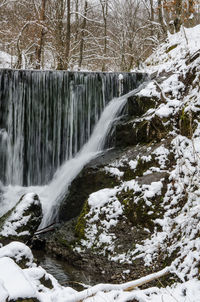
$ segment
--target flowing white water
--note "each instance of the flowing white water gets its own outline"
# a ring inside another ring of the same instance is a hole
[[[43,220],[40,227],[45,227],[54,221],[58,213],[60,204],[67,192],[69,186],[73,180],[79,173],[85,165],[97,156],[104,148],[106,138],[116,117],[124,106],[126,102],[127,98],[135,94],[147,84],[143,83],[138,88],[123,96],[112,100],[105,108],[89,140],[77,154],[74,158],[68,160],[58,169],[50,183],[45,186],[24,187],[16,186],[8,186],[3,188],[3,201],[1,204],[1,210],[0,215],[4,213],[15,204],[22,194],[29,192],[34,192],[38,194],[42,203],[43,211]]]
[[[106,105],[115,97],[119,96],[119,91],[124,94],[134,89],[142,82],[146,79],[146,75],[141,73],[123,73],[123,77],[118,73],[79,72],[57,71],[13,70],[0,70],[0,180],[4,185],[37,186],[47,185],[52,179],[56,171],[65,161],[74,157],[88,140]]]

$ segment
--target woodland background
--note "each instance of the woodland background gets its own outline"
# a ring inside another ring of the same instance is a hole
[[[0,50],[11,55],[11,68],[54,69],[61,70],[65,69],[76,70],[129,71],[135,68],[141,68],[143,61],[150,55],[157,45],[165,39],[168,32],[173,33],[183,29],[182,25],[190,27],[200,23],[200,0],[0,0]]]

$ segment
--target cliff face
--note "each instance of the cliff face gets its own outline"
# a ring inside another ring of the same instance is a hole
[[[200,81],[200,26],[173,35],[169,36],[167,41],[146,61],[146,71],[150,73],[152,78],[147,87],[128,100],[128,119],[124,122],[120,122],[116,128],[116,150],[110,151],[88,165],[72,183],[67,205],[68,209],[68,219],[74,218],[64,224],[51,239],[47,240],[46,249],[68,259],[73,255],[74,264],[82,267],[98,275],[99,279],[108,281],[123,280],[129,280],[170,265],[180,280],[189,279],[199,276],[200,242],[199,205],[200,187]],[[65,206],[62,207],[60,217],[64,219]]]

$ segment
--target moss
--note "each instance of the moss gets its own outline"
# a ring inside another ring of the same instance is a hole
[[[9,302],[41,302],[36,298],[24,298],[26,299],[22,298],[18,298],[17,300],[9,300]]]
[[[65,247],[69,247],[69,245],[68,241],[61,236],[59,237],[58,235],[57,240],[57,242],[61,245]]]
[[[166,134],[168,130],[163,124],[162,120],[157,116],[156,116],[149,120],[145,120],[139,123],[137,127],[136,128],[136,132],[137,142],[146,144],[154,140],[156,140],[160,141]]]
[[[70,242],[65,238],[66,236],[66,234],[61,234],[58,232],[57,231],[55,241],[57,242],[58,246],[59,246],[66,249],[70,251],[72,251],[73,247],[74,241],[70,241]]]
[[[17,228],[15,225],[15,230],[18,235],[11,235],[5,236],[5,237],[1,235],[0,237],[0,241],[4,243],[4,244],[8,244],[10,242],[15,240],[23,242],[27,242],[33,235],[37,229],[41,221],[42,217],[42,213],[41,202],[37,203],[39,204],[31,203],[27,209],[23,211],[23,217],[29,217],[27,222],[25,223],[27,224],[20,224]],[[25,196],[23,195],[14,207],[4,215],[0,218],[0,232],[1,232],[7,220],[9,219],[10,223],[13,224],[18,221],[14,219],[11,220],[10,216],[16,211],[18,206]],[[34,199],[39,201],[39,197],[35,194]],[[23,234],[26,230],[28,234]]]
[[[152,204],[148,206],[143,198],[138,198],[139,197],[141,193],[134,192],[133,190],[126,190],[128,191],[123,191],[118,194],[118,198],[120,201],[124,206],[124,213],[125,215],[132,224],[132,225],[137,226],[142,226],[143,228],[147,228],[151,231],[153,231],[154,227],[154,221],[156,218],[160,218],[162,216],[163,210],[161,206],[162,198],[163,200],[163,195],[152,198],[151,202]],[[137,203],[135,201],[135,197],[137,197]]]
[[[79,215],[77,223],[75,227],[75,233],[79,240],[83,239],[84,237],[85,239],[85,232],[86,220],[85,216],[88,214],[89,210],[90,209],[87,201],[86,201],[83,207],[80,215]]]
[[[171,46],[166,50],[166,53],[168,53],[174,49],[179,45],[177,44],[175,44]]]
[[[152,230],[153,228],[153,223],[151,218],[149,214],[148,215],[148,211],[150,211],[150,208],[146,206],[145,201],[141,198],[137,203],[137,204],[128,198],[127,198],[123,200],[123,203],[125,207],[125,214],[129,220],[130,221],[134,224],[132,225],[138,225],[138,224],[144,227],[146,227]]]
[[[127,166],[123,169],[121,170],[125,172],[124,173],[123,179],[126,181],[130,180],[134,178],[143,176],[144,172],[148,170],[151,166],[155,167],[159,166],[157,162],[154,157],[154,156],[151,157],[153,158],[149,161],[142,160],[141,158],[138,159],[136,168],[133,170],[129,167]]]
[[[192,129],[192,124],[191,126],[192,122],[191,117],[190,117],[188,112],[186,113],[184,108],[183,108],[180,114],[179,121],[179,123],[181,135],[188,137],[192,137],[191,136],[193,130]]]
[[[15,209],[17,205],[15,207],[10,210],[1,217],[0,218],[0,232],[1,230],[2,229],[4,224],[11,214],[14,209]]]
[[[102,170],[102,165],[97,163],[97,166],[85,167],[81,173],[74,180],[71,185],[69,190],[69,194],[62,204],[59,210],[59,220],[65,222],[80,215],[82,208],[84,204],[85,200],[87,200],[90,194],[106,187],[109,188],[119,185],[120,181],[116,177],[109,174]]]
[[[128,115],[131,117],[141,116],[145,113],[151,108],[155,108],[156,104],[158,101],[159,100],[155,97],[136,96],[135,96],[133,96],[128,98]]]

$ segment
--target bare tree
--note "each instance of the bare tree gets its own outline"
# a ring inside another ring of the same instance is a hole
[[[158,0],[158,19],[161,26],[164,34],[166,34],[167,30],[167,27],[166,22],[164,16],[163,0]]]
[[[108,0],[99,0],[100,2],[101,7],[102,11],[102,15],[104,24],[104,42],[103,55],[104,57],[102,67],[102,71],[105,71],[106,69],[106,64],[105,62],[107,54],[107,26],[108,10]]]
[[[87,18],[88,2],[89,1],[85,0],[84,12],[84,16],[81,28],[80,39],[80,52],[79,56],[78,69],[80,70],[82,65],[83,57],[84,40],[85,32],[86,25],[87,19],[85,18]]]
[[[68,69],[69,61],[70,46],[71,40],[71,10],[70,3],[71,5],[71,0],[67,0],[67,25],[66,40],[66,44],[65,59],[65,63],[64,65],[65,69]]]
[[[192,26],[200,22],[200,0],[72,0],[0,0],[0,49],[17,57],[16,68],[39,68],[44,67],[62,69],[76,69],[86,68],[92,70],[116,70],[129,71],[135,67],[140,66],[141,62],[148,56],[159,42],[165,38],[168,30],[178,31],[182,23],[185,26]]]
[[[46,31],[45,24],[45,16],[46,4],[46,0],[42,0],[40,16],[39,21],[40,24],[44,26],[41,26],[39,36],[40,36],[39,39],[38,45],[36,53],[36,68],[39,69],[41,68],[41,57],[42,51],[44,44],[44,39]]]

